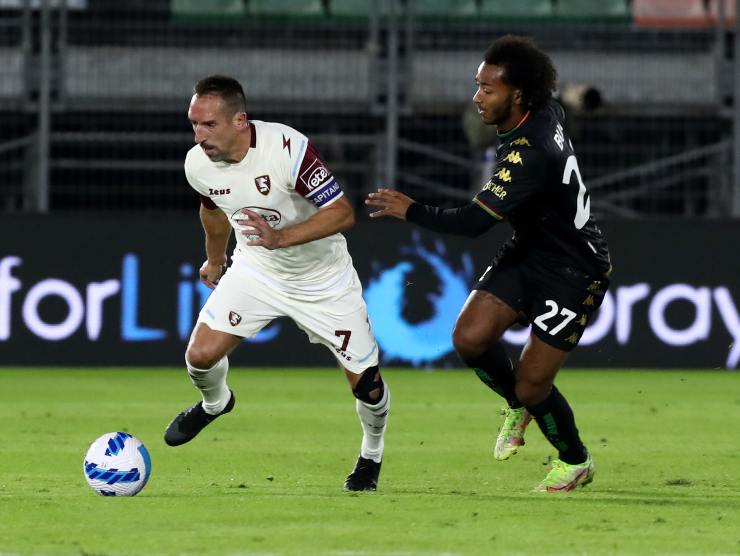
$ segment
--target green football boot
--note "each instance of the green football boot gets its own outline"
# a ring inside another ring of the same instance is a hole
[[[508,407],[501,410],[505,417],[504,423],[499,431],[494,450],[494,458],[501,461],[507,459],[516,453],[519,447],[525,445],[524,434],[527,426],[532,418],[531,414],[523,407],[513,409]]]
[[[579,486],[582,487],[592,482],[595,471],[595,467],[592,459],[589,453],[587,460],[580,464],[568,464],[558,459],[553,460],[552,464],[552,468],[545,478],[534,490],[540,492],[547,492],[551,493],[562,492],[567,492],[572,490]]]

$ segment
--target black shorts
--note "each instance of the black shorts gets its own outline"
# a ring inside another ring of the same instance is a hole
[[[561,350],[570,351],[577,345],[586,327],[601,304],[610,281],[606,276],[593,276],[579,269],[564,265],[558,265],[536,253],[519,253],[508,244],[502,250],[473,289],[489,292],[499,298],[513,309],[524,314],[532,325],[532,332],[542,341]]]

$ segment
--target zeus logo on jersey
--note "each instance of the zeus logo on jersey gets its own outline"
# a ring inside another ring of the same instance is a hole
[[[224,189],[215,189],[209,188],[209,196],[214,196],[230,194],[230,188]]]

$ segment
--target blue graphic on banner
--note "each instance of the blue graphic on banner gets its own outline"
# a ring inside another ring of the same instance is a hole
[[[121,334],[123,339],[127,341],[152,341],[164,339],[166,335],[165,330],[140,326],[137,320],[139,289],[139,267],[138,258],[135,254],[127,253],[123,259],[121,298],[122,307],[121,324]]]
[[[472,257],[467,253],[462,254],[462,271],[455,271],[445,258],[446,250],[444,243],[439,239],[435,244],[437,253],[430,252],[420,244],[417,235],[412,246],[400,249],[405,259],[392,267],[381,271],[376,278],[371,279],[364,293],[375,336],[386,359],[396,359],[416,365],[433,362],[453,351],[451,335],[455,320],[469,293],[473,274]],[[406,280],[409,273],[419,268],[420,263],[431,268],[440,284],[441,293],[429,293],[426,298],[432,309],[431,318],[415,323],[409,323],[403,315],[404,299],[413,285]]]

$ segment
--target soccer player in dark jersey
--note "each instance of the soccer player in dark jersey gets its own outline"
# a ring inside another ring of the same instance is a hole
[[[524,443],[524,432],[532,417],[558,453],[551,470],[535,490],[550,492],[564,492],[593,481],[594,461],[580,439],[570,405],[553,383],[557,373],[579,341],[583,331],[604,298],[611,268],[606,240],[590,213],[590,198],[581,177],[575,152],[564,127],[564,108],[552,97],[557,75],[550,58],[529,39],[507,35],[494,42],[485,53],[475,78],[478,88],[473,98],[483,122],[497,126],[500,144],[492,177],[468,205],[446,210],[418,203],[398,191],[383,188],[369,195],[366,204],[382,208],[372,213],[371,217],[393,216],[435,231],[477,237],[501,220],[508,219],[515,233],[499,251],[474,288],[458,316],[453,333],[454,347],[461,358],[487,386],[507,400],[506,416],[494,449],[495,459],[506,460]],[[514,367],[500,340],[505,331],[515,323],[532,323],[531,333],[517,363]]]

